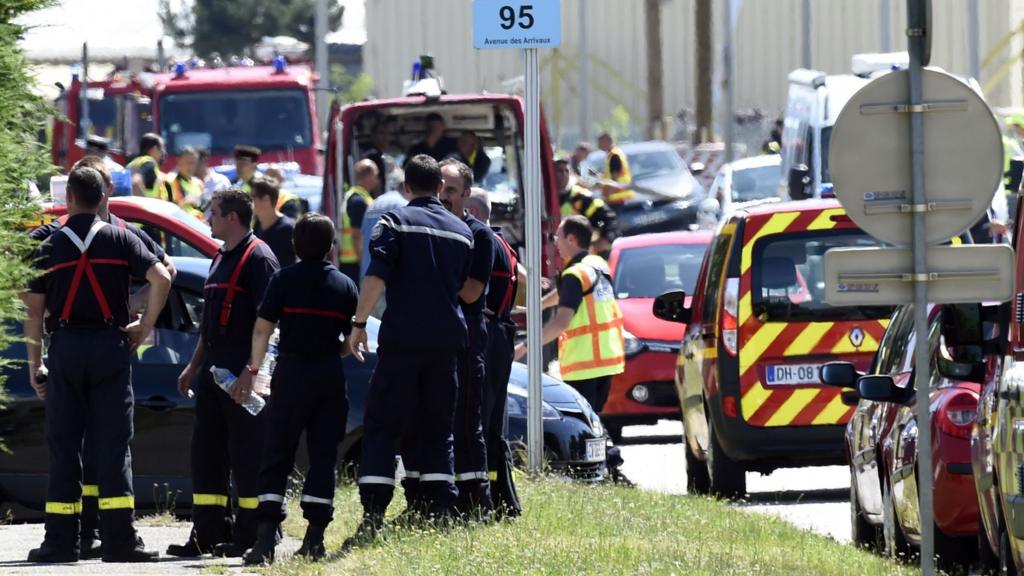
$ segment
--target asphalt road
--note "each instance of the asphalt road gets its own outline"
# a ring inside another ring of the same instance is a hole
[[[139,524],[139,532],[149,549],[161,551],[160,562],[140,564],[120,564],[104,563],[99,560],[82,561],[72,564],[38,565],[24,562],[29,550],[38,546],[43,538],[43,527],[42,523],[18,524],[0,527],[0,541],[4,542],[0,549],[0,574],[7,575],[29,574],[34,575],[96,574],[101,575],[194,575],[214,571],[219,574],[258,574],[243,567],[241,559],[215,559],[208,556],[201,559],[180,559],[163,556],[163,552],[169,544],[186,542],[191,524],[179,522],[149,525],[144,518]],[[288,555],[298,548],[300,542],[287,537],[278,549],[278,554]]]
[[[748,501],[735,506],[759,513],[776,515],[796,525],[833,538],[840,543],[850,542],[850,527],[848,498],[849,472],[845,466],[781,469],[769,475],[747,473]],[[675,494],[686,494],[686,478],[683,448],[681,442],[682,427],[680,422],[664,420],[655,426],[640,426],[626,427],[623,433],[622,452],[624,460],[623,471],[628,478],[642,488]]]

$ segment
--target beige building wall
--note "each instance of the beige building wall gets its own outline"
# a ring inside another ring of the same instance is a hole
[[[591,63],[591,120],[597,124],[607,120],[616,106],[624,107],[638,136],[647,116],[643,0],[562,0],[562,48],[541,51],[543,99],[551,130],[565,141],[575,138],[580,121],[578,72],[580,35],[579,2],[588,1]],[[416,56],[431,52],[450,92],[481,91],[509,91],[511,82],[522,74],[522,54],[509,50],[475,50],[472,46],[472,0],[368,0],[366,8],[367,42],[364,53],[366,71],[375,79],[377,96],[397,96]],[[787,73],[801,65],[801,0],[745,0],[739,14],[735,38],[736,102],[738,109],[759,109],[770,115],[777,114],[785,105]],[[880,29],[882,0],[812,0],[812,67],[828,73],[846,73],[854,53],[879,51],[883,43]],[[662,11],[665,104],[668,115],[694,106],[694,0],[663,0]],[[935,31],[932,64],[962,75],[969,73],[967,0],[933,0]],[[1019,34],[994,54],[980,76],[990,101],[997,106],[1022,106],[1021,62],[1011,60],[1024,50]],[[1024,0],[981,0],[981,53],[983,58],[1024,20]],[[905,1],[891,0],[891,45],[898,50],[905,49]],[[720,62],[721,18],[724,0],[715,0],[715,22],[713,31],[716,67]],[[1002,79],[997,84],[987,85],[998,73]]]

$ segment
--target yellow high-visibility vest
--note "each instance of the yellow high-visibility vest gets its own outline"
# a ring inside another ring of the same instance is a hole
[[[579,262],[569,267],[563,274],[574,276],[580,281],[584,296],[565,332],[559,338],[559,360],[562,379],[566,381],[577,381],[623,373],[625,365],[623,316],[615,299],[609,275],[607,262],[599,256],[587,255]]]
[[[625,154],[617,147],[613,147],[606,155],[605,162],[604,179],[626,184],[632,182],[632,177],[627,158]],[[612,193],[606,198],[608,202],[618,204],[631,199],[636,195],[632,189],[626,189],[624,190],[618,190]],[[611,171],[611,160],[613,156],[619,156],[622,170],[618,178],[613,177]]]
[[[361,261],[362,246],[356,246],[355,243],[352,224],[347,211],[349,200],[356,195],[360,196],[365,202],[368,207],[372,205],[373,201],[372,195],[364,188],[358,185],[350,188],[344,195],[341,216],[341,237],[339,259],[340,264],[355,264]]]
[[[160,169],[159,164],[154,158],[148,155],[140,155],[127,164],[126,169],[130,170],[132,175],[138,173],[142,168],[148,164],[153,164],[156,176],[156,178],[152,187],[144,190],[144,196],[154,198],[162,198],[161,192],[163,188],[164,176]]]

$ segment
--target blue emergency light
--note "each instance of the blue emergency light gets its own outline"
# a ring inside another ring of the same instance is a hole
[[[174,69],[175,78],[184,78],[186,74],[186,64],[182,62],[179,62],[174,65]]]
[[[273,64],[276,74],[281,74],[285,73],[287,66],[287,62],[286,58],[282,55],[278,55],[273,59]]]

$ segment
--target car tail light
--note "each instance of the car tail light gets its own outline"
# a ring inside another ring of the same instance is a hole
[[[726,281],[723,299],[723,307],[721,319],[721,323],[722,343],[727,353],[731,356],[736,357],[738,349],[738,302],[739,282],[739,278],[728,278]]]
[[[723,398],[723,412],[727,417],[736,418],[738,414],[736,398],[732,396],[727,396]]]
[[[959,391],[950,396],[939,409],[937,414],[939,429],[944,433],[957,438],[970,439],[971,428],[977,417],[978,395],[969,391]]]

